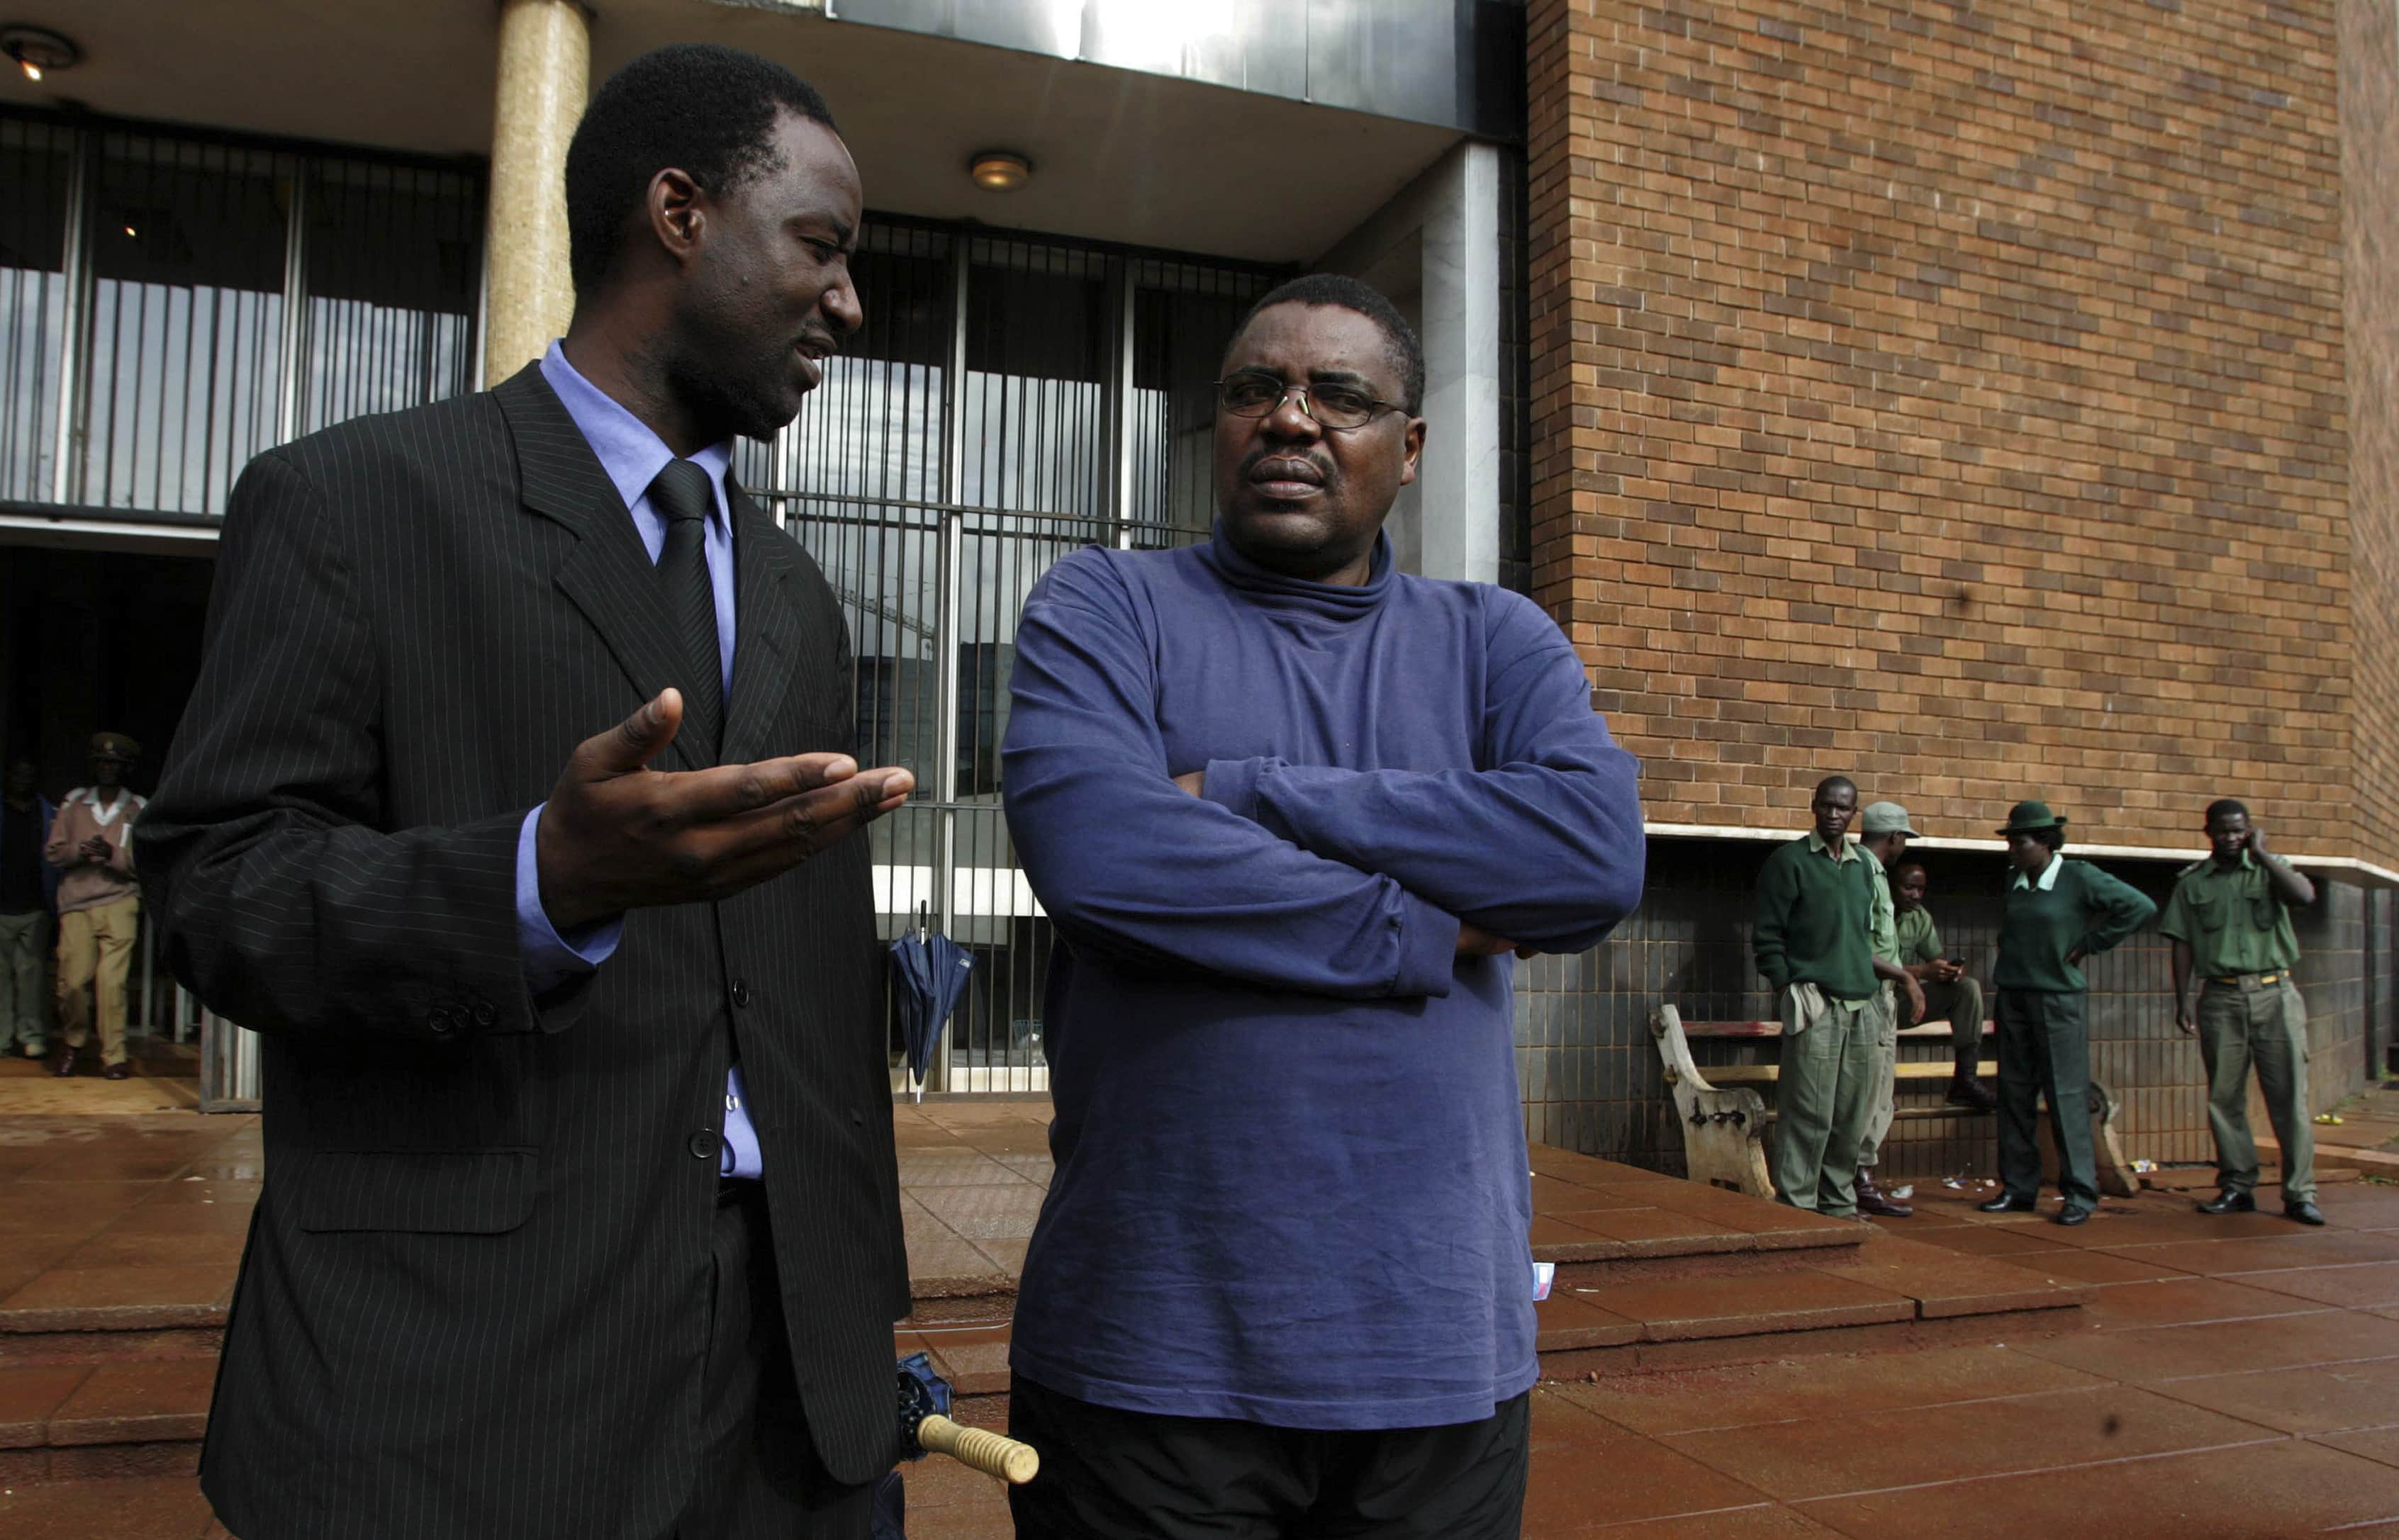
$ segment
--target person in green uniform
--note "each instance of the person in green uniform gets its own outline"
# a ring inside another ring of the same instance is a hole
[[[1926,994],[1926,1018],[1951,1021],[1955,1070],[1945,1099],[1948,1104],[1986,1113],[1996,1109],[1995,1096],[1978,1077],[1986,1005],[1982,985],[1958,960],[1946,956],[1938,928],[1926,905],[1930,877],[1921,863],[1902,862],[1891,871],[1896,912],[1895,923],[1900,964],[1918,981]]]
[[[2095,1160],[2090,1128],[2087,982],[2078,964],[2119,945],[2158,912],[2151,899],[2090,863],[2062,858],[2066,819],[2037,799],[2017,803],[2001,831],[2014,874],[2006,891],[1998,957],[1999,1160],[2001,1192],[1980,1209],[1992,1212],[2035,1209],[2042,1174],[2036,1128],[2036,1099],[2046,1098],[2059,1156],[2063,1203],[2054,1222],[2070,1226],[2085,1223],[2097,1205]]]
[[[2172,973],[2177,1030],[2198,1035],[2209,1084],[2209,1120],[2218,1155],[2219,1196],[2197,1206],[2207,1214],[2254,1211],[2259,1163],[2247,1115],[2247,1080],[2253,1065],[2281,1151],[2284,1211],[2298,1223],[2319,1226],[2325,1222],[2315,1201],[2308,1084],[2309,1040],[2304,1003],[2291,971],[2299,954],[2289,907],[2315,901],[2313,883],[2270,851],[2242,802],[2224,798],[2207,807],[2204,826],[2213,854],[2181,871],[2160,922],[2160,932],[2172,939]],[[2194,1012],[2191,987],[2194,972],[2202,980]]]
[[[1871,1112],[1876,1034],[1866,1014],[1880,989],[1871,951],[1872,897],[1867,858],[1846,839],[1857,808],[1856,786],[1843,776],[1821,781],[1811,800],[1812,831],[1769,854],[1758,879],[1753,944],[1757,968],[1776,994],[1782,1028],[1772,1169],[1780,1199],[1794,1206],[1838,1217],[1855,1217],[1855,1162]]]
[[[1875,1035],[1877,1062],[1873,1082],[1873,1104],[1859,1152],[1855,1186],[1858,1211],[1868,1216],[1901,1218],[1913,1216],[1913,1207],[1883,1191],[1875,1176],[1881,1148],[1894,1117],[1901,994],[1906,998],[1905,1020],[1910,1025],[1922,1019],[1926,1000],[1919,982],[1901,966],[1894,899],[1888,874],[1915,833],[1904,805],[1881,800],[1865,807],[1862,818],[1861,850],[1874,858],[1867,863],[1873,893],[1872,949],[1876,972],[1882,982],[1869,1013]]]

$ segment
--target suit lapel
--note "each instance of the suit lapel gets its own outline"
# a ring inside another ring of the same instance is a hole
[[[783,589],[791,558],[787,538],[728,474],[726,483],[735,533],[736,590],[736,642],[732,687],[723,738],[727,761],[757,759],[763,753],[788,681],[794,626],[793,606]]]
[[[680,680],[680,652],[658,578],[629,511],[589,444],[534,363],[494,389],[515,443],[524,506],[573,531],[578,540],[555,573],[553,580],[602,638],[643,701]],[[679,740],[666,751],[681,769],[697,769],[706,761],[686,753]]]

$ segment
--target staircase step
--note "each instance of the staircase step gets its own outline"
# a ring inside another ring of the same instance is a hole
[[[57,1481],[100,1477],[188,1475],[196,1469],[216,1368],[212,1353],[144,1361],[0,1365],[0,1477],[10,1482]]]

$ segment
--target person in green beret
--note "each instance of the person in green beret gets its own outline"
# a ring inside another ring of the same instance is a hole
[[[2096,1166],[2090,1127],[2087,981],[2078,965],[2133,936],[2157,913],[2156,904],[2137,890],[2089,863],[2062,857],[2066,818],[2037,799],[2017,803],[2001,834],[2014,873],[2007,886],[1996,968],[1999,1075],[1998,1109],[2000,1194],[1980,1209],[1992,1213],[2035,1209],[2041,1179],[2035,1100],[2046,1097],[2059,1155],[2063,1204],[2054,1221],[2068,1227],[2084,1223],[2097,1207]]]
[[[2324,1218],[2315,1204],[2308,1082],[2309,1039],[2305,1006],[2292,971],[2299,953],[2289,908],[2314,903],[2313,883],[2271,851],[2242,802],[2222,798],[2206,809],[2205,830],[2213,854],[2181,871],[2159,926],[2173,942],[2172,967],[2177,1030],[2199,1037],[2209,1082],[2209,1116],[2219,1164],[2218,1196],[2197,1206],[2210,1215],[2253,1211],[2260,1163],[2247,1117],[2247,1083],[2253,1063],[2279,1146],[2284,1214],[2301,1223],[2321,1226]],[[2195,1011],[2190,992],[2194,971],[2202,980]]]

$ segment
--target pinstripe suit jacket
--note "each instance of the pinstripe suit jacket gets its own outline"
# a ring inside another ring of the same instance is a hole
[[[532,367],[492,392],[341,426],[258,457],[237,485],[225,518],[200,679],[136,846],[174,973],[220,1013],[263,1033],[266,1171],[233,1306],[202,1468],[206,1493],[241,1537],[652,1538],[692,1493],[709,1293],[722,1092],[735,1033],[757,1128],[795,1367],[817,1451],[837,1479],[873,1479],[895,1455],[890,1322],[907,1308],[866,840],[861,835],[728,901],[633,911],[607,964],[552,995],[530,997],[518,953],[514,860],[519,827],[577,746],[678,677],[674,635],[654,571],[625,507],[550,388]],[[851,744],[847,642],[834,598],[812,561],[737,493],[737,653],[723,736],[727,763]]]

